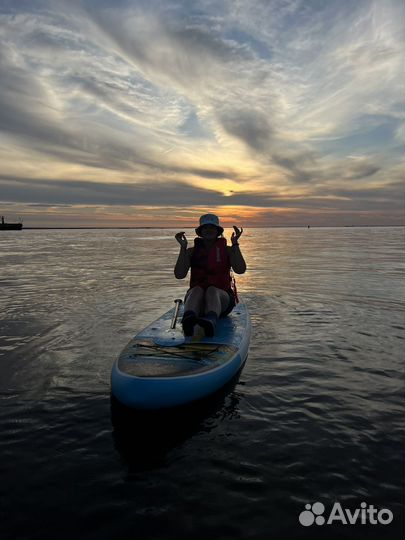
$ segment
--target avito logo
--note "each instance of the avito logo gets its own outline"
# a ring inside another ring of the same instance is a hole
[[[339,522],[344,525],[353,525],[357,523],[364,524],[379,524],[386,525],[392,522],[393,518],[393,513],[388,509],[381,509],[379,510],[372,505],[368,505],[363,501],[358,508],[352,511],[346,508],[343,508],[339,502],[335,502],[327,518],[323,515],[325,511],[325,507],[323,503],[319,502],[314,503],[305,505],[305,510],[300,513],[299,518],[299,522],[304,526],[310,526],[314,524],[319,525],[328,525],[335,522]]]

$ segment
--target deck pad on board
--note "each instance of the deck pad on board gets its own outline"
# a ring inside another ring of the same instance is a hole
[[[134,338],[122,352],[118,360],[118,367],[123,373],[139,377],[166,377],[190,375],[213,369],[229,360],[236,353],[237,347],[230,345],[210,342],[192,341],[175,346],[160,346],[150,339],[138,339]]]

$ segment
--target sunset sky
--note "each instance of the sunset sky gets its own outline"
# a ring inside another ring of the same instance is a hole
[[[155,0],[24,1],[0,0],[0,212],[10,221],[22,216],[25,226],[163,226],[183,228],[196,225],[200,214],[211,211],[220,215],[224,225],[263,226],[290,225],[402,225],[404,221],[404,83],[405,13],[403,0],[225,0],[189,1]]]

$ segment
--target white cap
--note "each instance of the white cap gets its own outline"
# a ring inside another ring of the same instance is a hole
[[[200,217],[199,223],[199,227],[195,229],[197,235],[200,235],[200,230],[202,226],[207,225],[212,225],[216,226],[219,231],[219,234],[222,234],[224,230],[220,225],[218,216],[217,216],[213,214],[205,214]]]

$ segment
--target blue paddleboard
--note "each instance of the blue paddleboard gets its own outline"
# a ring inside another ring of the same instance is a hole
[[[218,320],[215,336],[209,338],[205,336],[202,328],[197,325],[192,337],[185,337],[179,322],[183,313],[184,303],[180,306],[176,328],[172,329],[171,324],[175,308],[170,310],[133,337],[113,364],[111,376],[111,393],[124,405],[138,409],[159,409],[183,405],[207,396],[223,387],[242,367],[247,357],[251,333],[250,317],[245,303],[241,300],[234,308],[230,314]]]

